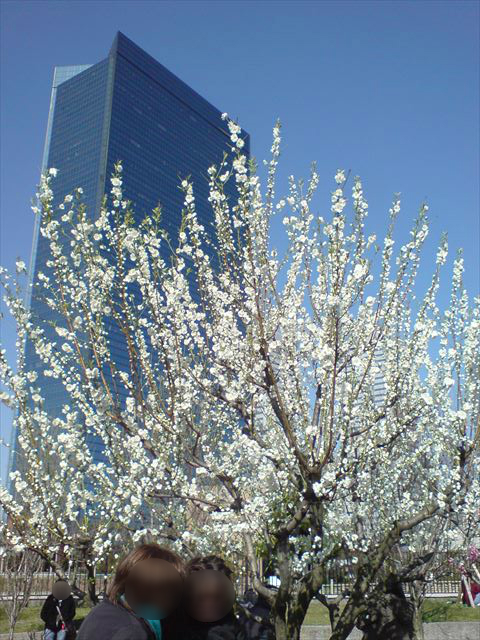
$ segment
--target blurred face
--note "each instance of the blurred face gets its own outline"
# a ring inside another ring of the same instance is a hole
[[[186,581],[186,600],[187,612],[192,618],[201,622],[215,622],[226,616],[232,608],[235,600],[235,593],[233,585],[230,579],[219,571],[211,570],[193,571],[188,577]]]
[[[176,568],[169,562],[159,559],[149,559],[137,563],[132,569],[126,582],[124,596],[129,606],[140,616],[146,619],[161,619],[169,615],[178,605],[182,591],[182,579]]]
[[[52,593],[55,598],[59,600],[63,600],[67,598],[71,595],[71,588],[69,584],[65,582],[56,582],[52,588]]]

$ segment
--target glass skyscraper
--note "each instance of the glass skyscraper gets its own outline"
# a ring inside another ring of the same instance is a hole
[[[77,187],[83,187],[83,200],[90,215],[97,216],[103,196],[110,191],[110,178],[116,162],[121,160],[123,165],[124,197],[131,201],[135,214],[141,219],[160,202],[162,206],[162,225],[171,238],[175,238],[179,228],[184,195],[178,186],[181,179],[189,175],[193,182],[199,222],[208,230],[213,222],[213,213],[208,198],[208,166],[219,162],[230,147],[228,130],[220,111],[120,32],[116,36],[107,58],[93,65],[59,67],[55,69],[42,170],[53,167],[59,170],[53,184],[56,205]],[[43,320],[54,319],[50,310],[36,294],[37,273],[48,272],[46,265],[49,253],[48,241],[40,234],[37,222],[33,245],[30,272],[32,287],[29,303],[32,313]],[[60,382],[40,376],[39,382],[47,411],[52,415],[58,414],[67,399]],[[127,358],[121,340],[111,335],[112,351],[120,369]],[[27,341],[25,356],[29,369],[41,372],[42,364]],[[93,441],[89,444],[94,454],[101,457],[102,443]],[[245,142],[244,152],[249,155],[249,138],[247,132],[241,132]],[[11,467],[17,468],[14,437]],[[235,198],[235,185],[227,182],[226,189]],[[57,338],[52,328],[52,340]]]

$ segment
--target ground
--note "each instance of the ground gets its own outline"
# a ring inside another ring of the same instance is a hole
[[[463,621],[480,621],[480,608],[473,609],[459,604],[447,599],[429,599],[425,604],[423,614],[424,622]],[[17,632],[39,631],[43,628],[43,624],[40,619],[40,606],[34,605],[23,611],[16,628]],[[329,621],[326,609],[321,604],[314,602],[310,608],[305,621],[306,625],[328,625]],[[5,611],[0,606],[0,633],[8,633],[8,625]],[[77,610],[77,619],[80,620],[84,618],[90,609],[87,608],[81,608]]]

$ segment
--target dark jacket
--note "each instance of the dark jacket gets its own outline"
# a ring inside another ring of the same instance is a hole
[[[178,640],[246,640],[246,636],[242,627],[232,611],[222,619],[218,621],[210,623],[204,623],[189,618],[184,621],[181,638],[179,635]]]
[[[120,604],[115,604],[106,599],[99,604],[89,613],[81,624],[77,640],[156,640],[155,634],[148,624]]]
[[[106,598],[92,610],[81,624],[77,640],[156,640],[155,634],[148,623],[120,604],[115,604]],[[182,640],[179,630],[179,624],[173,616],[162,621],[162,640]]]
[[[62,621],[58,621],[59,613],[58,615],[57,605],[66,624],[72,622],[75,616],[76,610],[75,602],[72,596],[70,596],[64,600],[59,601],[51,593],[44,602],[40,615],[45,624],[45,628],[55,632],[61,630]]]

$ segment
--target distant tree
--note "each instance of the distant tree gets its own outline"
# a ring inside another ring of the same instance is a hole
[[[16,626],[22,610],[28,606],[34,583],[35,575],[40,569],[41,565],[41,558],[35,553],[28,550],[18,553],[16,553],[7,547],[2,547],[2,551],[1,558],[3,570],[0,579],[0,602],[7,615],[9,626],[9,640],[13,640]]]

